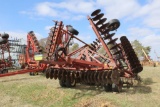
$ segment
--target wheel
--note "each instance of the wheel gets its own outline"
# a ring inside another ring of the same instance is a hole
[[[112,84],[106,84],[105,83],[104,88],[106,92],[111,92],[112,90]]]
[[[23,69],[27,66],[24,64],[23,64],[21,65],[21,69]]]
[[[8,69],[7,70],[6,68],[5,73],[8,73]]]
[[[109,24],[108,27],[109,29],[110,27],[111,31],[118,29],[120,25],[120,23],[118,19],[113,19],[109,21],[108,24]]]
[[[4,44],[7,43],[7,40],[2,38],[0,38],[0,44]]]
[[[156,63],[153,63],[153,67],[156,67]]]
[[[36,75],[35,72],[32,72],[32,76],[35,76]]]
[[[74,78],[71,82],[71,79],[69,77],[66,81],[66,86],[69,87],[75,87],[76,85],[76,80]]]
[[[3,72],[5,71],[1,70],[1,74],[5,73]]]
[[[68,31],[75,35],[78,35],[80,33],[70,25],[67,25]]]
[[[123,82],[122,84],[121,80],[118,85],[113,83],[112,86],[112,91],[114,92],[118,92],[118,93],[122,91]]]
[[[9,34],[5,33],[0,36],[4,39],[8,39],[9,38]]]
[[[33,74],[33,72],[30,72],[29,75],[32,76]]]
[[[142,82],[142,78],[138,75],[136,75],[135,77],[135,81],[139,86]]]
[[[63,78],[62,77],[59,81],[60,86],[62,87],[66,87],[66,80]]]

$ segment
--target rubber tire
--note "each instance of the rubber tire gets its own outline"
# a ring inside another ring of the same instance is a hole
[[[39,74],[36,72],[31,72],[30,73],[29,72],[30,76],[34,76]]]
[[[105,91],[108,92],[112,92],[112,84],[105,84],[104,87]]]
[[[4,39],[8,39],[9,38],[9,34],[5,33],[0,36]]]
[[[8,69],[5,69],[5,73],[8,73]]]
[[[113,19],[109,21],[108,23],[109,25],[108,24],[109,29],[111,26],[115,26],[116,23],[118,25],[110,30],[113,31],[119,28],[120,24],[119,20],[117,19]]]
[[[69,32],[70,32],[75,35],[78,35],[80,33],[70,25],[67,26]]]
[[[29,72],[29,75],[32,76],[33,76],[33,72]]]
[[[62,77],[59,81],[60,86],[62,87],[66,87],[66,80],[63,78]]]
[[[115,84],[115,86],[114,87],[112,86],[112,90],[113,92],[118,92],[119,93],[119,92],[122,92],[123,83],[121,81],[119,83],[122,86],[120,88]],[[112,85],[113,85],[113,84]]]
[[[7,40],[2,38],[0,38],[0,44],[6,44],[7,42]]]
[[[66,82],[66,86],[69,88],[77,86],[76,85],[76,80],[75,79],[73,80],[74,84],[73,85],[71,79],[67,79]]]

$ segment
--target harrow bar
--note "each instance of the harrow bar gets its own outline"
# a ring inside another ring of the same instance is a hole
[[[25,69],[27,70],[22,70],[10,72],[5,74],[0,74],[0,77],[11,76],[13,75],[22,74],[30,72],[38,72],[44,70],[42,69],[30,69],[32,70]]]

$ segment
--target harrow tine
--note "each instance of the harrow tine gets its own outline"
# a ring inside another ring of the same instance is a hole
[[[87,80],[87,75],[88,71],[85,71],[84,79],[84,83],[88,83]]]
[[[50,69],[46,69],[45,73],[46,71],[46,78],[48,79],[50,76],[50,72],[51,70]]]
[[[119,38],[116,38],[112,40],[107,43],[107,45],[115,43],[115,41]]]
[[[101,20],[100,19],[105,15],[103,13],[102,13],[98,15],[91,19],[93,19],[93,21]]]
[[[112,38],[115,34],[116,33],[111,33],[113,34],[109,34],[105,35],[104,40]]]
[[[90,71],[89,79],[90,83],[94,83],[92,77],[93,73],[94,75],[93,71]]]
[[[84,71],[81,71],[80,80],[81,83],[84,83],[84,80],[83,82],[84,78]]]
[[[74,72],[72,70],[70,73],[70,80],[73,81],[74,79]]]
[[[65,69],[62,73],[62,77],[60,78],[64,78],[62,79],[66,80],[66,77],[67,73]]]
[[[122,50],[118,50],[117,52],[113,53],[113,55],[121,54],[122,52]]]
[[[104,23],[107,19],[108,18],[104,18],[100,20],[96,23],[97,26]]]
[[[103,83],[102,82],[101,80],[102,74],[104,72],[100,71],[99,71],[97,79],[98,79],[99,84]]]
[[[109,33],[110,29],[107,28],[103,31],[101,31],[101,34],[104,35]]]
[[[54,74],[53,76],[54,72],[54,69],[51,69],[51,72],[49,73],[50,79],[54,79],[53,78]]]
[[[111,78],[112,71],[108,71],[107,78],[107,84],[108,84],[112,83]]]
[[[99,43],[101,42],[97,39],[95,40]]]
[[[104,71],[101,71],[100,76],[99,80],[100,79],[101,86],[102,84],[103,86],[103,75]]]
[[[58,79],[61,80],[63,72],[63,70],[59,70],[58,73]]]
[[[114,46],[110,48],[110,50],[117,49],[117,47],[120,45],[117,44],[115,45]]]
[[[103,30],[107,28],[108,24],[109,23],[107,23],[103,24],[100,28],[99,26],[99,30]]]
[[[88,71],[87,76],[87,83],[91,83],[90,78],[91,73],[92,72]]]
[[[91,46],[95,48],[97,47],[95,45],[91,43]]]
[[[57,78],[58,70],[55,69],[53,75],[53,76],[56,81]]]
[[[107,83],[107,76],[108,72],[106,71],[104,71],[102,75],[102,83],[105,84]]]
[[[94,80],[97,85],[98,83],[98,79],[97,81],[98,77],[97,79],[98,75],[98,71],[97,70],[94,74]]]
[[[92,42],[96,45],[98,45],[98,43],[94,41]]]
[[[95,16],[99,14],[101,10],[102,9],[98,9],[96,10],[93,12],[92,12],[91,16]]]
[[[77,75],[74,77],[79,78],[80,78],[80,72],[78,71],[77,70],[75,75]]]

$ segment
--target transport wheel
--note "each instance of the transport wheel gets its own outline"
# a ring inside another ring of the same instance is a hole
[[[33,76],[33,72],[30,72],[29,75],[32,76]]]
[[[66,80],[63,78],[62,77],[59,81],[60,86],[62,87],[66,87]]]
[[[4,44],[7,43],[7,40],[2,38],[0,38],[0,44]]]
[[[1,70],[1,74],[5,73],[4,72],[4,70]]]
[[[78,35],[80,33],[70,25],[67,25],[68,31],[75,35]]]
[[[3,69],[2,72],[3,74],[8,73],[8,69]]]
[[[109,29],[110,27],[111,31],[118,29],[120,25],[120,23],[118,19],[113,19],[109,21],[108,24],[109,24],[108,27]]]
[[[4,39],[8,39],[9,38],[9,34],[5,33],[0,36]]]
[[[122,84],[121,80],[118,85],[113,83],[112,86],[112,91],[114,92],[118,92],[118,93],[122,91],[123,82]]]
[[[75,79],[71,80],[69,77],[66,81],[66,86],[69,87],[75,87],[76,85],[76,80]]]
[[[106,84],[105,83],[104,88],[106,92],[111,92],[112,90],[112,84]]]
[[[8,73],[8,69],[6,69],[5,73]]]
[[[36,75],[35,72],[32,72],[32,76],[35,76]]]

